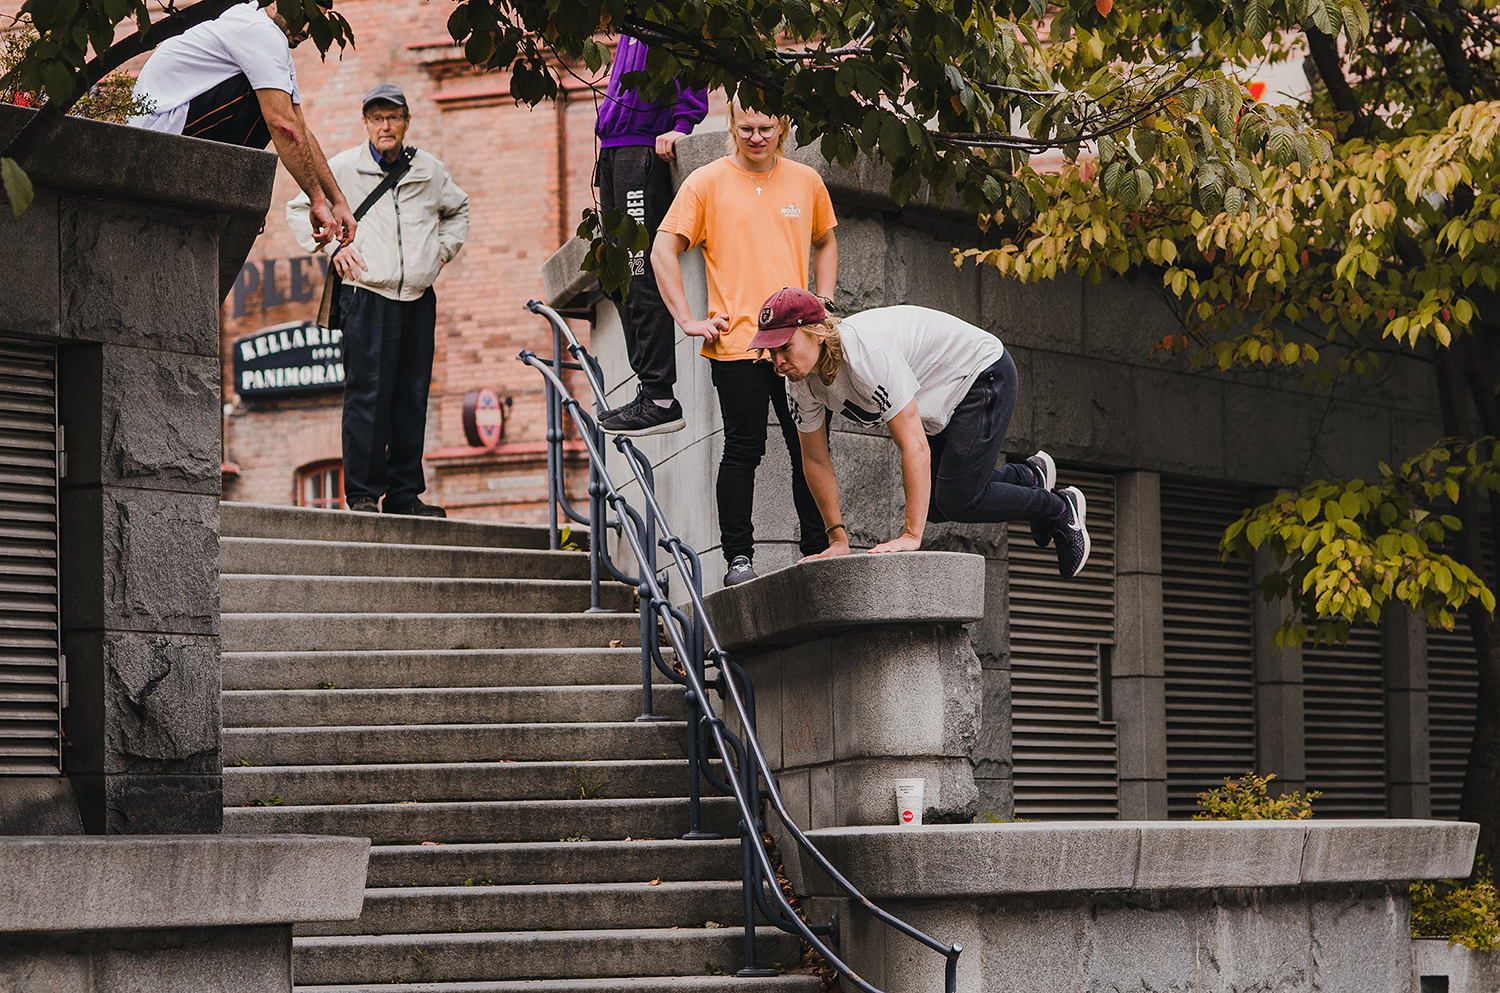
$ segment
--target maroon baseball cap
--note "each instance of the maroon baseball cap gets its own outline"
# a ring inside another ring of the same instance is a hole
[[[768,297],[762,307],[759,318],[759,331],[748,345],[747,349],[766,349],[782,347],[791,339],[797,327],[820,322],[828,317],[820,298],[805,289],[785,287]]]

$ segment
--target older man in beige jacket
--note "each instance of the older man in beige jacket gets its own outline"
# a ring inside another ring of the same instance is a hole
[[[352,203],[362,203],[391,169],[407,169],[391,190],[377,199],[362,219],[352,245],[335,253],[331,263],[343,281],[338,301],[343,315],[345,383],[343,418],[343,465],[345,497],[349,510],[440,517],[445,511],[419,500],[425,486],[422,465],[428,395],[434,351],[435,296],[431,287],[443,266],[459,252],[468,233],[468,198],[434,156],[403,144],[411,116],[404,93],[391,83],[380,83],[364,99],[363,118],[369,141],[330,158],[329,168]],[[287,219],[304,250],[316,251],[305,193],[288,203]]]

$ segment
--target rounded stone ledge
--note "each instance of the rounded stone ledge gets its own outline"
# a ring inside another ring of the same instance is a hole
[[[111,836],[0,836],[0,933],[195,928],[352,920],[362,912],[370,839],[308,835],[120,835]]]
[[[1331,820],[1327,821],[1090,822],[981,824],[829,828],[808,832],[813,843],[868,897],[922,899],[1086,891],[1257,888],[1323,883],[1393,881],[1462,877],[1470,871],[1478,835],[1477,823],[1422,820]],[[831,889],[814,895],[837,896]],[[819,886],[829,885],[816,873]]]
[[[968,623],[984,616],[984,557],[954,552],[905,552],[875,555],[859,554],[806,562],[709,595],[704,601],[723,647],[731,652],[751,646],[761,650],[791,644],[851,627],[872,624],[931,623]]]

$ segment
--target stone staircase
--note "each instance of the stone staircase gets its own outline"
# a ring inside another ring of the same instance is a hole
[[[369,836],[374,844],[363,914],[357,921],[297,928],[293,970],[298,990],[353,993],[403,983],[414,989],[471,993],[562,990],[709,993],[732,987],[775,993],[817,993],[817,979],[803,974],[742,981],[743,919],[735,809],[731,798],[704,797],[704,830],[723,834],[723,841],[679,841],[688,826],[683,690],[663,679],[655,690],[655,710],[671,720],[639,723],[639,622],[628,587],[609,585],[605,605],[622,613],[590,615],[586,555],[548,550],[545,528],[223,503],[221,522],[225,832]],[[798,942],[772,927],[757,930],[760,964],[798,963]]]

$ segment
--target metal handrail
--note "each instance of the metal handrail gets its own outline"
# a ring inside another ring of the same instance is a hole
[[[801,936],[864,993],[882,993],[852,970],[820,937],[829,936],[838,944],[837,916],[825,925],[811,925],[801,919],[778,884],[762,834],[765,825],[759,813],[761,796],[768,797],[780,820],[802,849],[842,892],[884,924],[945,956],[945,993],[956,993],[956,967],[963,945],[943,943],[876,906],[837,870],[792,820],[755,731],[753,690],[746,672],[734,663],[719,641],[704,604],[698,554],[672,532],[655,494],[650,464],[627,437],[614,435],[613,442],[625,459],[649,509],[644,520],[618,491],[605,468],[602,433],[561,379],[561,337],[589,382],[597,411],[606,407],[601,370],[555,310],[533,299],[525,308],[548,319],[556,346],[551,361],[524,349],[517,358],[541,372],[547,384],[549,413],[554,403],[573,418],[589,454],[591,501],[610,505],[616,517],[606,526],[623,534],[636,558],[642,622],[643,694],[649,693],[651,660],[670,679],[685,685],[691,727],[689,737],[690,837],[705,837],[698,829],[697,791],[700,774],[719,788],[728,786],[739,808],[745,912],[745,967],[739,975],[765,975],[756,966],[754,935],[757,906],[773,926]],[[692,603],[691,617],[670,603],[656,568],[656,547],[668,551]],[[732,704],[744,736],[735,735],[714,712],[706,690],[710,685]],[[657,617],[683,669],[682,678],[662,661],[654,633]],[[737,771],[720,782],[699,747],[705,732],[711,736],[723,769]],[[590,533],[591,551],[603,543],[604,527]],[[778,903],[774,913],[764,899],[768,889]],[[711,685],[705,675],[708,664],[719,670]],[[563,491],[560,457],[555,492]],[[604,523],[602,512],[590,518]],[[662,536],[653,541],[653,525]]]

